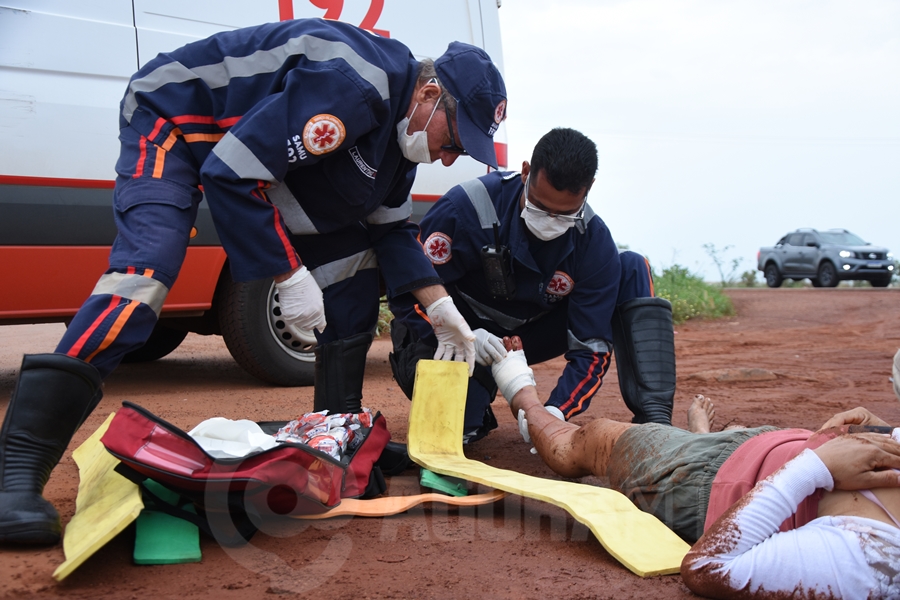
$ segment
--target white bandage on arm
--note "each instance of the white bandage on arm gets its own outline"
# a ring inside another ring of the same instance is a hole
[[[500,391],[510,404],[513,397],[523,388],[527,386],[535,386],[535,382],[532,369],[528,366],[524,351],[509,351],[504,359],[494,363],[492,367],[492,373]]]

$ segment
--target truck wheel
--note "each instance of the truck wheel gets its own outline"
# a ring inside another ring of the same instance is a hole
[[[133,363],[150,362],[165,357],[173,351],[180,345],[187,335],[187,331],[170,328],[158,321],[156,326],[148,339],[143,346],[135,350],[124,355],[121,363]]]
[[[237,363],[250,374],[266,382],[282,386],[313,386],[315,361],[314,345],[304,345],[287,332],[281,319],[276,290],[272,279],[244,282],[234,282],[226,268],[216,293],[216,301],[219,307],[219,322],[223,338],[229,351]]]
[[[871,280],[871,285],[874,287],[889,287],[891,280],[891,276],[886,276],[888,277],[883,277]]]
[[[770,263],[765,267],[764,274],[768,288],[777,288],[782,285],[783,279],[777,267],[774,263]]]
[[[817,279],[821,287],[835,287],[838,285],[839,281],[834,265],[829,261],[825,261],[819,266]]]

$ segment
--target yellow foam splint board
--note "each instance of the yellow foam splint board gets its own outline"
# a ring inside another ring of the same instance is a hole
[[[655,517],[638,509],[622,494],[614,490],[583,484],[539,478],[493,467],[465,458],[462,449],[463,424],[467,385],[467,364],[459,362],[421,360],[418,364],[409,423],[408,448],[410,456],[417,464],[440,474],[461,478],[501,490],[550,503],[562,508],[591,530],[605,549],[628,569],[642,577],[677,573],[689,546]]]
[[[300,515],[293,518],[313,520],[347,516],[380,517],[395,515],[406,511],[420,504],[428,502],[434,502],[457,506],[475,506],[495,502],[505,497],[507,493],[499,490],[492,490],[488,493],[461,497],[435,493],[429,493],[405,496],[384,497],[364,500],[356,499],[343,499],[338,506],[324,513],[312,515]]]
[[[79,468],[80,480],[76,502],[76,512],[64,531],[63,546],[66,559],[54,572],[52,577],[61,582],[92,555],[122,531],[137,518],[143,508],[139,487],[113,471],[119,461],[106,451],[100,440],[115,414],[111,414],[103,424],[80,446],[72,454]]]

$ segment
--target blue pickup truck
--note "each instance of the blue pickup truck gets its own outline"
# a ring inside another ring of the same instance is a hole
[[[895,265],[892,253],[886,248],[873,246],[847,230],[837,229],[822,231],[804,228],[785,235],[772,247],[762,247],[758,253],[758,270],[763,271],[768,286],[772,288],[780,287],[784,279],[800,280],[808,277],[814,287],[836,287],[841,280],[868,280],[875,287],[888,287],[895,272]]]

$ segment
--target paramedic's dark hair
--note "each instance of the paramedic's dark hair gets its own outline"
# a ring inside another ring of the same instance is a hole
[[[590,185],[596,173],[598,165],[598,155],[595,143],[578,131],[567,128],[554,128],[540,139],[534,149],[530,164],[531,171],[536,175],[539,171],[543,170],[546,178],[554,188],[561,191],[565,190],[577,194]]]

